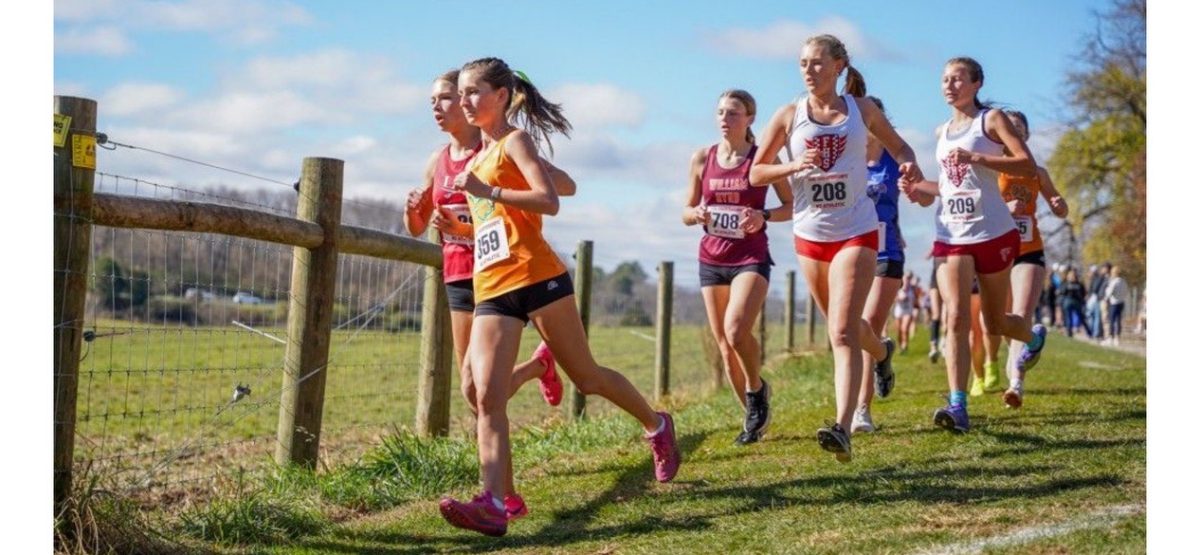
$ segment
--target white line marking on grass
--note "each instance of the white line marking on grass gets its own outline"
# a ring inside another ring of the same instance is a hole
[[[1006,534],[965,542],[930,548],[919,552],[919,555],[953,555],[981,553],[985,548],[1017,545],[1041,539],[1065,535],[1080,530],[1105,526],[1122,517],[1140,513],[1145,509],[1140,505],[1121,505],[1104,508],[1083,516],[1057,524],[1023,528]]]
[[[651,341],[657,341],[655,337],[649,335],[644,333],[632,330],[626,330],[630,333],[641,338]]]
[[[1123,367],[1089,360],[1079,361],[1079,366],[1086,368],[1099,369],[1114,370],[1118,370],[1123,368]]]

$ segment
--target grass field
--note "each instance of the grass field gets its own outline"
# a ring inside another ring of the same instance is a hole
[[[289,509],[305,508],[309,524],[272,538],[229,543],[207,507],[196,507],[208,529],[198,535],[211,541],[184,543],[229,553],[405,553],[446,552],[579,553],[806,552],[819,553],[1144,553],[1146,536],[1146,379],[1144,358],[1076,342],[1055,334],[1039,366],[1029,376],[1026,406],[1019,411],[1005,410],[996,394],[971,399],[972,432],[955,436],[932,426],[931,416],[945,390],[944,366],[930,364],[919,347],[898,358],[898,390],[873,409],[879,433],[854,438],[855,461],[843,466],[817,447],[812,433],[834,414],[829,357],[823,352],[776,360],[766,374],[775,388],[773,425],[765,441],[747,448],[733,447],[741,412],[728,395],[689,395],[672,403],[685,462],[673,484],[654,483],[648,452],[632,419],[603,411],[582,425],[525,427],[514,432],[516,481],[532,513],[511,526],[506,538],[489,538],[452,528],[440,518],[435,503],[442,492],[464,497],[475,493],[471,443],[463,437],[433,444],[459,477],[441,483],[452,469],[432,467],[421,470],[433,486],[412,485],[407,497],[375,508],[350,510],[331,485],[306,484],[311,478],[286,477],[267,487],[271,497]],[[511,410],[545,416],[547,409],[522,401]],[[380,492],[394,482],[382,476],[367,484]],[[270,519],[254,516],[252,529],[267,528]]]
[[[141,324],[102,319],[87,326],[98,333],[80,367],[76,460],[94,462],[99,472],[120,482],[142,482],[153,467],[152,484],[169,489],[178,483],[189,487],[239,468],[269,467],[275,444],[284,346],[266,337],[239,328]],[[321,443],[326,464],[353,459],[394,429],[414,425],[420,337],[418,332],[388,332],[370,328],[360,331],[345,330],[333,332]],[[654,328],[592,328],[590,341],[598,361],[625,372],[642,392],[654,391]],[[677,396],[697,396],[711,389],[711,378],[701,351],[699,326],[675,326],[672,336],[672,387]],[[564,421],[565,408],[548,408],[534,386],[522,389],[513,400],[516,425]],[[451,400],[452,434],[462,435],[474,424],[458,391],[458,378],[455,370]],[[772,326],[768,334],[768,348],[777,354],[783,348],[782,326]],[[522,360],[530,356],[539,338],[529,329],[523,339]],[[602,416],[614,410],[610,404],[595,399],[587,409],[591,415]],[[248,384],[252,395],[229,406],[234,386]],[[265,325],[257,330],[283,338],[287,330]]]

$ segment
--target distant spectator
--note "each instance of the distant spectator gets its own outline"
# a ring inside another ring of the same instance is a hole
[[[1102,302],[1104,298],[1107,286],[1107,273],[1110,266],[1107,262],[1104,266],[1091,265],[1087,293],[1086,306],[1087,326],[1090,338],[1100,342],[1104,339]]]
[[[1114,346],[1119,344],[1119,339],[1121,332],[1121,321],[1125,304],[1129,295],[1127,283],[1120,275],[1120,266],[1112,266],[1110,275],[1108,279],[1104,297],[1108,304],[1109,336],[1109,343]]]
[[[1062,285],[1061,297],[1062,315],[1063,322],[1066,328],[1066,332],[1069,337],[1073,337],[1075,329],[1081,326],[1091,335],[1087,322],[1084,320],[1082,311],[1085,301],[1085,290],[1083,284],[1079,281],[1077,273],[1073,268],[1068,268],[1065,280]]]

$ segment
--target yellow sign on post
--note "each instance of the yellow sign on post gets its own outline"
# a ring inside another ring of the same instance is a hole
[[[96,166],[96,140],[94,136],[77,134],[72,136],[72,164],[76,167],[95,170]]]
[[[59,148],[65,146],[66,139],[70,127],[71,117],[56,113],[54,115],[54,147]]]

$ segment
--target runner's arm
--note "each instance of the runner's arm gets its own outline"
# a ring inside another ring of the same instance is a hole
[[[576,184],[569,174],[556,166],[548,160],[542,158],[541,160],[548,170],[556,192],[560,196],[573,196],[576,192]]]
[[[757,151],[750,170],[750,182],[752,186],[765,186],[770,183],[785,178],[813,166],[801,160],[796,160],[786,163],[781,163],[778,157],[779,152],[784,146],[787,140],[787,127],[790,123],[795,113],[795,105],[784,105],[772,117],[769,123],[762,143]]]
[[[417,237],[425,232],[432,209],[432,195],[433,177],[440,151],[435,151],[429,158],[425,167],[422,185],[420,189],[420,201],[414,206],[411,198],[406,201],[406,207],[403,218],[405,226],[410,235]]]
[[[698,208],[702,203],[702,176],[706,158],[706,149],[699,149],[693,155],[689,164],[688,193],[688,199],[683,209],[681,218],[684,225],[691,226],[703,223],[703,209]]]
[[[1037,168],[1040,186],[1040,192],[1050,206],[1052,212],[1059,218],[1066,218],[1069,213],[1069,208],[1065,199],[1056,188],[1053,183],[1047,170],[1040,166]]]

